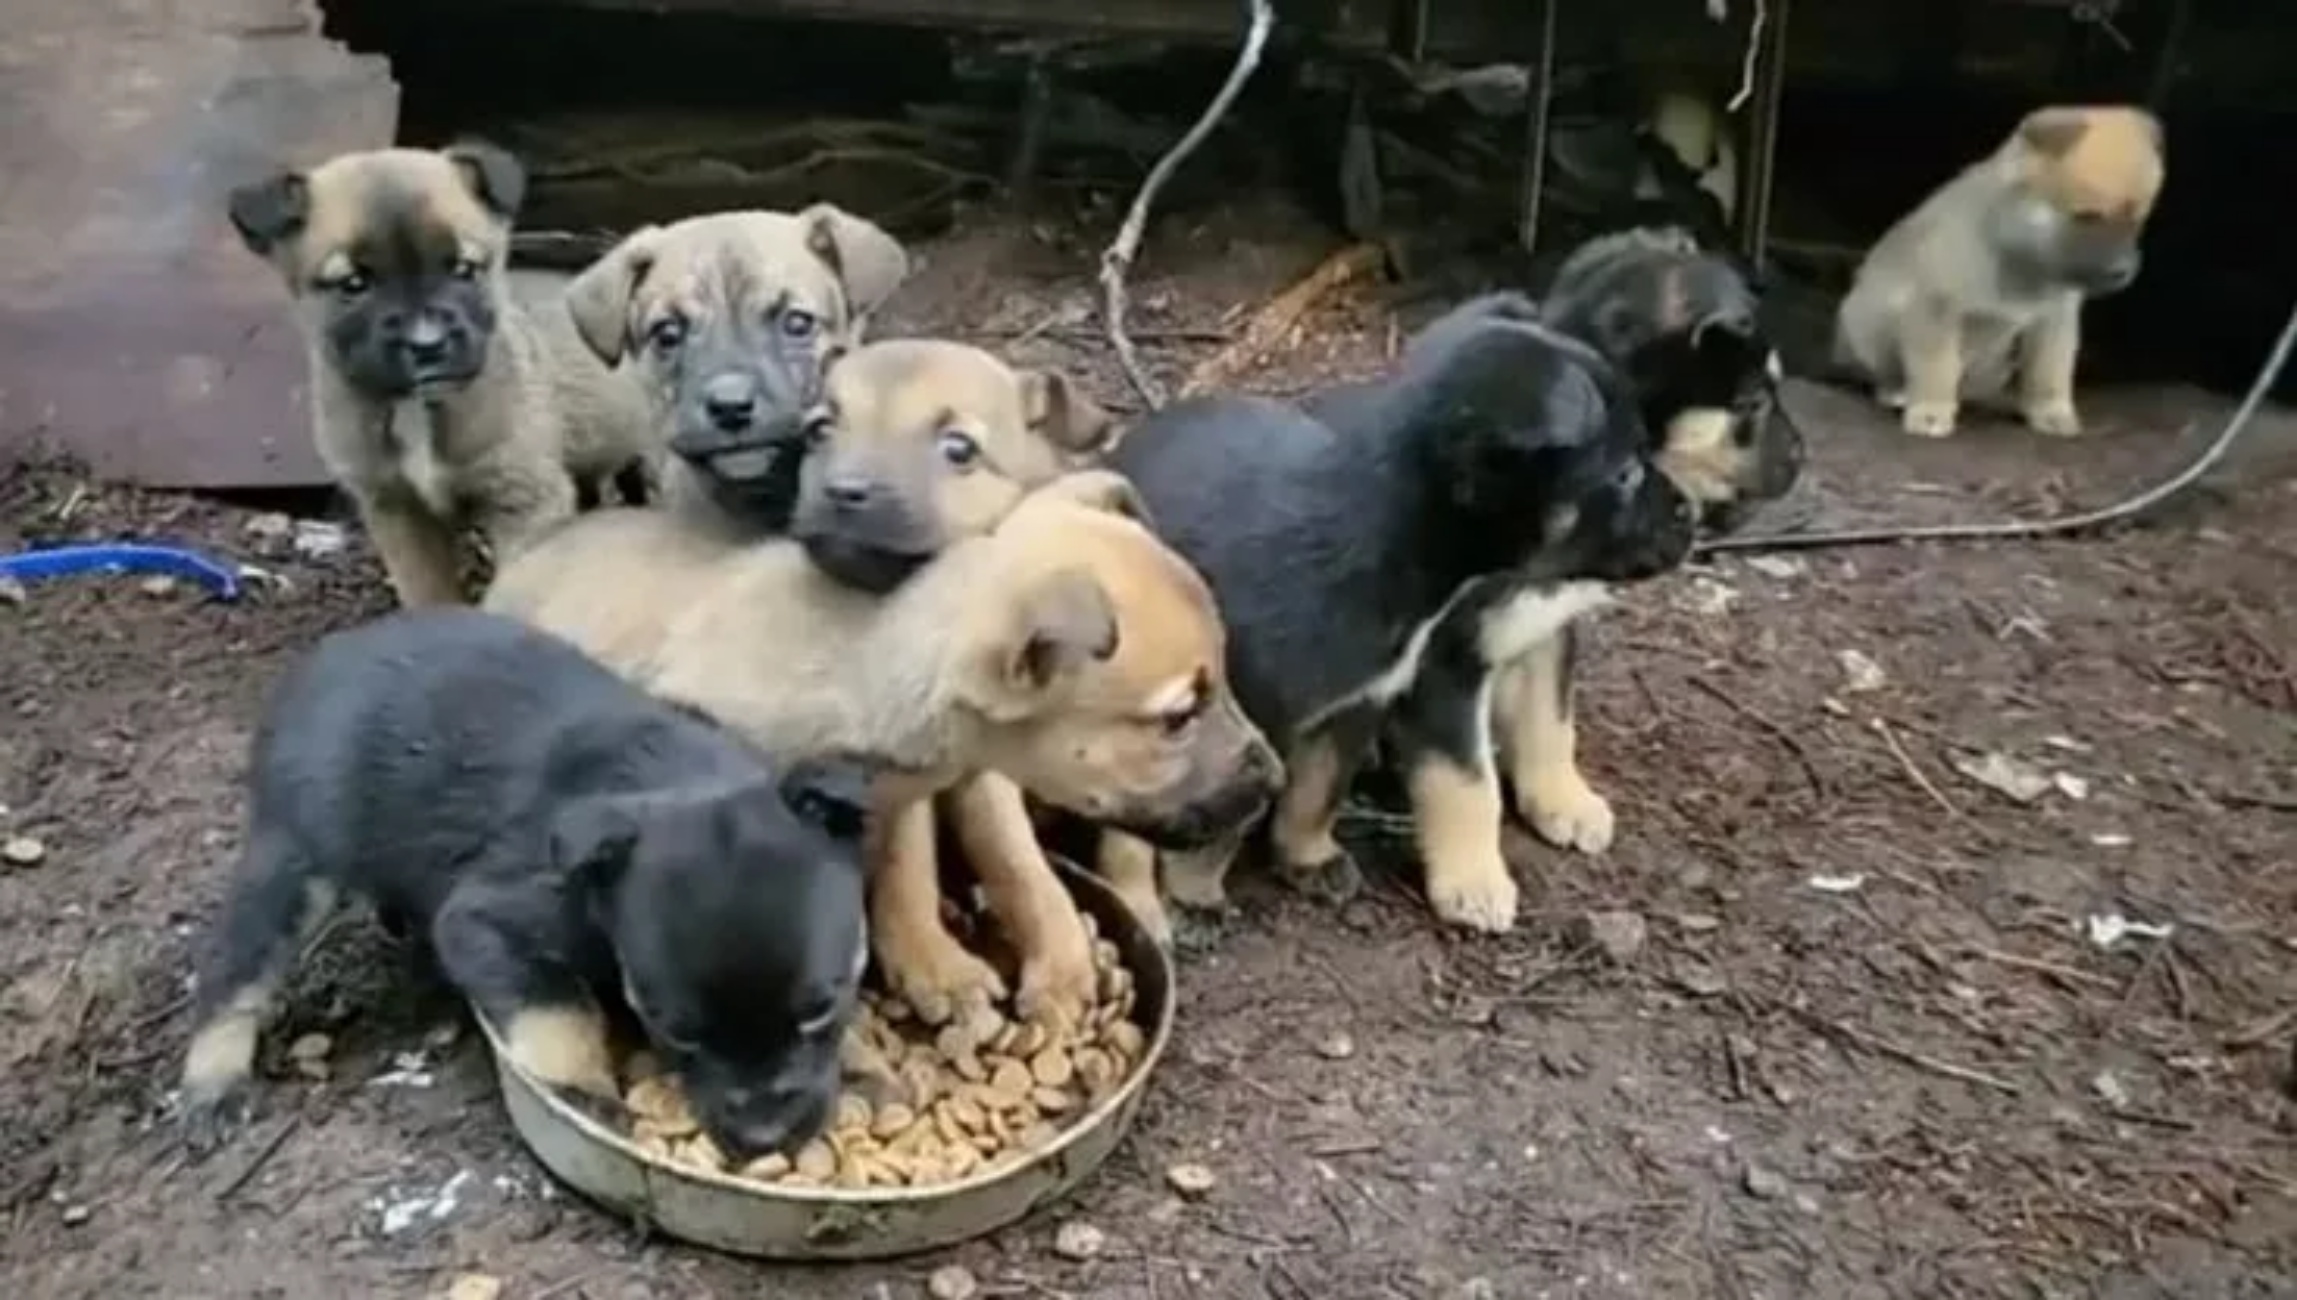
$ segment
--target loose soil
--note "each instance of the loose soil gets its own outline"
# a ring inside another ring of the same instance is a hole
[[[2100,541],[1875,548],[1720,560],[1651,586],[1598,622],[1582,710],[1586,765],[1622,820],[1613,851],[1587,859],[1514,838],[1527,900],[1521,928],[1501,939],[1440,933],[1417,901],[1392,814],[1367,808],[1349,824],[1370,858],[1402,867],[1337,916],[1246,879],[1244,918],[1220,950],[1184,968],[1181,1033],[1130,1140],[1078,1196],[995,1238],[927,1259],[835,1269],[771,1269],[648,1238],[551,1186],[508,1130],[483,1053],[444,996],[357,925],[305,969],[271,1045],[263,1114],[241,1142],[203,1164],[186,1160],[161,1116],[182,1041],[192,934],[213,910],[238,836],[236,779],[259,698],[289,656],[389,604],[368,551],[303,562],[250,534],[246,509],[99,488],[52,464],[0,476],[0,545],[31,537],[168,537],[200,543],[276,574],[234,608],[118,578],[45,585],[0,614],[0,829],[44,846],[38,864],[0,868],[0,1291],[23,1297],[439,1296],[465,1271],[501,1278],[511,1300],[774,1295],[799,1300],[906,1300],[953,1262],[995,1296],[1359,1298],[2061,1296],[2297,1296],[2297,1111],[2284,1091],[2297,1013],[2297,679],[2295,416],[2271,412],[2243,455],[2162,525]],[[2093,436],[2065,442],[1985,424],[1943,443],[1904,439],[1843,393],[1794,390],[1817,465],[1792,512],[1832,520],[1993,517],[2103,501],[2162,474],[2213,432],[2226,401],[2183,390],[2087,394]],[[1096,332],[1088,273],[1107,230],[980,220],[935,247],[890,330],[953,333],[1081,372],[1112,403],[1128,398]],[[1327,247],[1296,215],[1262,212],[1160,229],[1144,254],[1133,326],[1168,383]],[[1277,393],[1372,369],[1411,320],[1367,290],[1324,308],[1250,384]],[[334,1038],[325,1081],[295,1074],[283,1045],[311,1030]],[[1645,940],[1614,954],[1586,941],[1589,915],[1636,916]],[[1069,1263],[1051,1245],[1071,1220],[1106,1234],[1097,1258]],[[1175,1161],[1208,1166],[1217,1187],[1184,1202],[1164,1178]],[[2045,785],[2022,801],[1965,774],[1988,764]]]

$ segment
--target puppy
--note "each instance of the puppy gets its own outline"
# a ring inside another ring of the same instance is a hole
[[[1188,848],[1216,839],[1261,814],[1281,778],[1281,765],[1227,687],[1224,627],[1204,579],[1142,524],[1136,497],[1119,476],[1088,471],[1063,476],[1021,498],[987,534],[957,540],[887,595],[858,590],[822,572],[795,538],[769,539],[722,555],[682,609],[655,608],[664,630],[646,647],[599,631],[616,625],[592,616],[606,566],[627,562],[625,534],[571,527],[521,561],[561,579],[556,585],[509,570],[489,603],[587,646],[660,695],[698,706],[774,753],[852,755],[893,769],[873,791],[872,810],[905,809],[985,771],[997,771],[1047,802],[1157,844]],[[997,996],[999,974],[960,945],[940,917],[930,818],[882,818],[870,849],[872,940],[890,986],[930,1019],[942,1020]],[[1000,851],[975,862],[994,901],[1004,891],[1024,964],[1090,957],[1051,955],[1029,919],[1060,915],[1068,900],[1041,896],[1045,883],[996,875],[1016,854]],[[1086,974],[1062,970],[1042,977],[1050,987],[1071,988]]]
[[[231,191],[228,214],[246,247],[271,263],[291,292],[311,353],[314,430],[320,458],[354,500],[402,605],[463,602],[457,536],[466,525],[476,525],[500,561],[576,509],[579,477],[592,491],[646,457],[646,420],[638,392],[581,344],[561,302],[520,303],[509,287],[505,255],[527,180],[515,158],[486,144],[465,142],[441,151],[387,149],[341,155],[308,172],[283,171]]]
[[[955,540],[989,532],[1026,493],[1103,452],[1116,426],[1113,419],[1056,371],[1014,371],[984,351],[948,341],[907,340],[867,344],[838,361],[830,371],[825,399],[808,418],[792,532],[819,571],[858,592],[888,594]],[[938,847],[934,818],[938,801],[980,877],[990,885],[990,908],[1012,932],[1028,936],[1016,1007],[1027,1018],[1069,1029],[1090,1010],[1094,993],[1089,934],[1035,833],[1024,792],[1003,775],[984,771],[961,780],[939,798],[883,814],[896,825],[887,834],[917,854],[920,881]],[[928,999],[929,1018],[954,1013]],[[1003,996],[1001,977],[990,996]]]
[[[207,1140],[220,1136],[244,1101],[262,1019],[304,945],[347,894],[365,897],[393,930],[421,934],[448,977],[503,1034],[513,1060],[542,1081],[612,1100],[618,1096],[608,1046],[607,1009],[633,1017],[657,1054],[678,1073],[710,1133],[729,1153],[756,1154],[800,1143],[822,1128],[839,1084],[839,1049],[867,956],[861,847],[868,773],[850,764],[818,761],[780,768],[718,724],[648,696],[559,639],[473,609],[410,610],[325,639],[281,683],[254,738],[244,855],[199,980],[199,1010],[183,1073],[185,1113]]]
[[[1604,599],[1605,583],[1637,581],[1678,564],[1691,544],[1693,517],[1687,498],[1651,465],[1634,400],[1596,352],[1535,322],[1493,319],[1464,323],[1402,359],[1396,375],[1365,392],[1365,416],[1343,433],[1283,403],[1243,397],[1198,398],[1167,407],[1126,434],[1109,463],[1135,482],[1162,534],[1211,582],[1230,630],[1230,671],[1247,712],[1281,748],[1289,778],[1268,826],[1278,868],[1296,885],[1335,899],[1353,895],[1362,876],[1332,834],[1342,791],[1373,741],[1388,733],[1410,773],[1428,897],[1443,920],[1490,930],[1512,925],[1517,890],[1498,854],[1498,792],[1488,747],[1490,673]],[[1172,899],[1200,910],[1221,908],[1232,841],[1163,863]],[[1100,865],[1136,893],[1154,861],[1136,845],[1104,843]]]
[[[1835,361],[1874,384],[1880,402],[1902,409],[1902,427],[1911,434],[1945,437],[1955,429],[1960,400],[1999,398],[2017,377],[2017,402],[2027,425],[2040,433],[2071,436],[2081,431],[2073,393],[2082,302],[2126,288],[2141,270],[2140,238],[2165,178],[2160,121],[2140,107],[2117,106],[2048,106],[2028,114],[1996,152],[1968,167],[1885,233],[1861,264],[1836,319]]]
[[[1506,292],[1468,301],[1427,327],[1408,350],[1451,347],[1447,339],[1488,319],[1538,320],[1593,347],[1626,376],[1636,396],[1654,462],[1694,504],[1703,535],[1734,532],[1756,508],[1790,491],[1801,476],[1807,449],[1779,401],[1780,362],[1760,323],[1758,294],[1732,258],[1702,249],[1686,231],[1662,227],[1632,229],[1592,239],[1566,259],[1540,303]],[[1577,765],[1573,688],[1579,649],[1576,624],[1567,624],[1556,636],[1535,643],[1495,675],[1493,728],[1519,816],[1551,844],[1596,854],[1608,848],[1617,830],[1613,809],[1588,783]],[[1310,400],[1309,410],[1343,430],[1362,417],[1363,401],[1333,397]]]
[[[725,211],[638,230],[574,279],[566,298],[581,338],[601,363],[627,365],[646,394],[657,433],[671,452],[661,474],[672,506],[741,539],[785,531],[793,508],[806,410],[818,400],[827,363],[860,341],[868,319],[909,273],[906,251],[881,228],[827,203],[796,212]]]
[[[1115,428],[1111,418],[1057,372],[1013,370],[983,351],[950,341],[890,340],[860,346],[835,360],[789,438],[790,484],[772,491],[779,499],[775,527],[746,537],[716,516],[677,510],[601,509],[568,521],[549,541],[499,569],[481,604],[552,627],[616,667],[655,658],[676,613],[694,605],[718,578],[715,566],[758,537],[793,533],[823,572],[858,591],[883,595],[950,539],[984,533],[1026,493],[1097,455]]]
[[[877,595],[891,591],[953,540],[986,532],[1028,491],[1070,470],[1086,467],[1106,449],[1116,428],[1114,419],[1056,371],[1015,371],[981,349],[942,340],[894,340],[875,343],[851,352],[831,369],[823,399],[802,421],[803,454],[790,530],[819,568],[842,583]]]

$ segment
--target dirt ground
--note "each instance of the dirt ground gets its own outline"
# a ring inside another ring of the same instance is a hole
[[[13,1297],[441,1296],[457,1273],[502,1279],[511,1300],[774,1296],[793,1300],[907,1300],[953,1261],[982,1283],[982,1295],[1183,1298],[2297,1296],[2297,1110],[2284,1090],[2297,1010],[2297,416],[2270,415],[2250,451],[2163,526],[2102,541],[1885,548],[1727,559],[1665,579],[1599,621],[1581,725],[1596,784],[1614,800],[1620,841],[1606,857],[1572,857],[1517,838],[1527,914],[1507,938],[1457,938],[1437,930],[1400,875],[1337,916],[1246,881],[1247,921],[1183,972],[1181,1032],[1132,1138],[1073,1201],[943,1257],[843,1269],[772,1269],[654,1240],[554,1189],[515,1142],[480,1048],[380,940],[346,934],[300,981],[275,1037],[264,1118],[244,1140],[203,1165],[186,1161],[158,1122],[185,1031],[190,934],[213,908],[235,843],[241,750],[260,694],[291,655],[387,605],[371,555],[302,559],[248,531],[251,512],[200,500],[100,491],[52,465],[0,474],[0,537],[180,537],[262,566],[278,577],[235,608],[90,578],[0,603],[0,836],[31,837],[38,863],[0,868],[0,1284]],[[1817,464],[1805,504],[1827,517],[1975,518],[2094,502],[2159,475],[2211,432],[2226,402],[2196,394],[2093,392],[2094,437],[2074,443],[1976,427],[1948,443],[1893,436],[1855,400],[1796,389]],[[1104,231],[969,225],[926,252],[927,264],[889,329],[950,332],[1079,369],[1111,401],[1124,398],[1089,311],[1089,274]],[[1321,250],[1283,213],[1175,224],[1149,242],[1134,325],[1168,378],[1217,346],[1237,314],[1304,270]],[[1392,341],[1391,310],[1372,292],[1316,315],[1296,348],[1249,381],[1273,392],[1368,369]],[[296,1079],[276,1045],[319,1028],[335,1037],[331,1080]],[[1631,913],[1643,940],[1609,952],[1584,940],[1591,913]],[[1056,1228],[1080,1219],[1106,1234],[1097,1259],[1061,1260]],[[1166,1189],[1175,1161],[1201,1162],[1220,1182],[1200,1202]],[[1352,833],[1394,861],[1392,821],[1375,812]]]

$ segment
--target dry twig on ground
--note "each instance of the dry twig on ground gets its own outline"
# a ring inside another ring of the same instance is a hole
[[[1384,263],[1384,252],[1377,244],[1359,243],[1344,248],[1322,260],[1314,269],[1253,312],[1235,339],[1195,368],[1182,387],[1183,396],[1219,388],[1255,365],[1283,342],[1315,306],[1340,288],[1377,271]]]
[[[1156,198],[1170,178],[1227,114],[1258,65],[1274,20],[1273,0],[1248,0],[1249,27],[1233,68],[1206,110],[1169,152],[1159,159],[1141,185],[1115,239],[1103,255],[1100,273],[1106,334],[1131,385],[1152,410],[1164,404],[1164,393],[1143,369],[1124,322],[1127,309],[1126,277],[1143,241],[1148,216]]]

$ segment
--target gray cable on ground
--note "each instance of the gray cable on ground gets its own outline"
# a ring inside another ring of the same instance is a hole
[[[2297,304],[2293,304],[2289,318],[2246,395],[2211,443],[2179,473],[2132,496],[2101,507],[2043,519],[1962,524],[1877,526],[1857,529],[1802,531],[1713,538],[1698,545],[1695,554],[1830,548],[1908,541],[2012,539],[2073,535],[2132,520],[2192,486],[2222,459],[2251,423],[2297,347]]]

